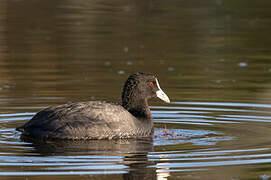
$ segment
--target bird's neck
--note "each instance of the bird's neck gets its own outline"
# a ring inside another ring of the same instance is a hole
[[[150,108],[148,106],[147,100],[145,99],[138,100],[138,98],[136,101],[132,98],[128,100],[130,101],[123,101],[123,102],[122,106],[134,116],[139,119],[150,119],[152,118]]]

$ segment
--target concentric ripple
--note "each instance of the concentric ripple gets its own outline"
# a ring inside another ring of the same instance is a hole
[[[167,178],[172,173],[189,173],[205,175],[209,175],[215,172],[220,171],[224,173],[223,176],[233,178],[240,177],[240,173],[247,169],[258,167],[257,178],[265,177],[269,177],[268,167],[271,162],[271,149],[270,140],[271,134],[270,130],[271,124],[271,105],[265,104],[234,103],[214,102],[175,102],[168,106],[156,106],[152,107],[152,111],[155,124],[155,130],[153,139],[102,141],[83,141],[35,142],[25,142],[20,139],[20,133],[15,131],[15,127],[20,125],[31,118],[36,112],[36,107],[31,108],[13,107],[9,109],[3,108],[7,113],[0,114],[0,176],[41,176],[45,175],[49,176],[72,175],[95,175],[104,174],[111,175],[115,174],[122,175],[126,178],[138,174],[143,177],[147,176]],[[241,173],[241,177],[253,177],[252,173]]]

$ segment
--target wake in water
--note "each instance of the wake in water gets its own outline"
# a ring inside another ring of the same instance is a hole
[[[154,146],[159,145],[159,146],[163,145],[182,144],[187,143],[191,143],[195,145],[213,145],[221,141],[228,141],[233,139],[233,137],[228,136],[224,136],[223,133],[207,130],[199,130],[179,129],[172,129],[160,128],[156,128],[154,132]]]

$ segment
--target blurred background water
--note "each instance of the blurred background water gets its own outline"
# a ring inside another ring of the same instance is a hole
[[[234,0],[193,0],[187,1],[181,0],[107,1],[103,0],[81,1],[71,1],[1,0],[0,5],[0,179],[72,179],[76,178],[87,179],[240,179],[270,179],[271,149],[270,141],[271,133],[271,38],[270,34],[271,24],[271,1]],[[157,74],[161,86],[173,103],[169,105],[155,100],[150,102],[155,124],[155,133],[152,141],[140,140],[46,143],[20,141],[20,135],[14,128],[23,124],[42,108],[72,101],[103,100],[120,101],[121,89],[126,78],[132,73],[138,71]],[[165,124],[169,134],[164,134]]]

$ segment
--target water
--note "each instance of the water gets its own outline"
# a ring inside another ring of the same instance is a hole
[[[9,107],[9,111],[13,111],[14,113],[1,114],[0,159],[1,176],[10,178],[31,176],[35,177],[44,176],[50,178],[49,176],[71,178],[75,175],[98,178],[102,177],[106,179],[122,176],[123,179],[136,178],[158,179],[164,177],[186,177],[190,179],[203,178],[213,178],[222,177],[226,179],[242,178],[246,179],[253,178],[261,179],[261,176],[270,174],[269,167],[271,160],[271,147],[269,143],[271,121],[270,104],[235,103],[216,102],[174,102],[169,106],[152,106],[155,125],[155,133],[153,139],[101,141],[63,141],[43,143],[39,142],[29,142],[21,141],[19,133],[14,130],[17,125],[31,118],[36,110],[22,107]],[[26,113],[15,113],[19,110]],[[1,108],[4,112],[8,108]],[[258,168],[256,172],[251,170]]]
[[[72,179],[76,178],[89,179],[219,179],[239,180],[256,179],[264,180],[271,179],[270,167],[271,161],[270,131],[271,125],[271,55],[270,51],[271,45],[270,29],[271,19],[270,2],[266,0],[258,2],[250,0],[242,1],[225,0],[191,1],[125,1],[119,0],[112,2],[103,0],[95,1],[35,1],[12,0],[0,2],[0,179]],[[171,99],[172,104],[165,104],[155,99],[150,102],[155,124],[155,132],[152,139],[108,141],[67,142],[63,141],[42,143],[37,141],[33,142],[25,142],[20,139],[20,133],[15,131],[16,127],[23,124],[42,108],[75,101],[100,100],[119,101],[122,85],[129,74],[137,71],[150,72],[158,76],[161,87]]]

